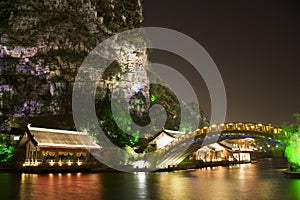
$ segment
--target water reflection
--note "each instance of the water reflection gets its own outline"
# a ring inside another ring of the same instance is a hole
[[[147,179],[146,181],[147,176],[146,173],[142,172],[138,172],[140,173],[136,173],[134,177],[135,177],[135,187],[137,190],[136,189],[137,195],[139,198],[140,199],[145,199],[147,196]]]
[[[18,199],[19,197],[20,178],[20,176],[19,174],[5,173],[1,173],[0,176],[0,199]]]
[[[187,171],[164,173],[109,173],[89,174],[85,173],[63,174],[42,174],[38,175],[30,174],[0,174],[0,199],[43,199],[47,200],[68,199],[103,199],[107,200],[114,199],[144,199],[167,200],[187,199],[191,200],[202,199],[226,200],[239,199],[254,199],[265,200],[279,199],[292,200],[299,199],[300,195],[300,180],[287,178],[281,171],[287,167],[286,161],[266,160],[256,164],[240,165],[229,167],[219,167]]]
[[[294,179],[290,182],[289,189],[290,187],[289,193],[290,191],[291,197],[295,196],[293,197],[298,197],[299,200],[300,198],[300,179]]]
[[[30,199],[34,200],[37,199],[53,200],[56,199],[90,199],[101,198],[101,187],[102,185],[101,180],[101,176],[93,174],[86,174],[82,177],[80,173],[76,174],[67,173],[69,174],[43,174],[39,175],[35,174],[21,174],[20,198],[21,200]]]

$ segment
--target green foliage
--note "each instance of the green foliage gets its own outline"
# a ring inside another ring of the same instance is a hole
[[[298,133],[293,133],[295,134],[291,137],[289,142],[287,146],[286,147],[285,154],[287,157],[290,163],[292,163],[298,165],[300,168],[300,131],[296,132]]]
[[[163,106],[167,113],[167,119],[164,129],[179,130],[179,126],[183,132],[192,130],[194,128],[202,127],[208,124],[204,117],[203,109],[199,107],[197,109],[197,104],[193,103],[189,103],[181,102],[182,108],[180,108],[180,103],[175,94],[168,88],[164,86],[157,84],[150,84],[151,105],[158,104]],[[197,127],[193,127],[193,126],[199,119],[199,123]],[[179,124],[182,120],[185,124]],[[201,112],[197,114],[197,110]]]
[[[128,146],[136,150],[136,152],[143,152],[147,148],[147,151],[152,151],[151,147],[147,147],[148,143],[148,140],[144,138],[140,138],[140,132],[138,131],[133,132],[133,136],[126,134],[126,132],[131,132],[132,121],[133,122],[142,126],[149,124],[150,120],[147,111],[141,116],[136,113],[131,113],[131,118],[133,119],[128,119],[126,113],[127,111],[122,106],[118,104],[114,105],[118,111],[118,116],[113,116],[111,109],[110,95],[110,91],[108,90],[104,99],[100,100],[97,100],[96,107],[98,119],[102,129],[110,140],[116,145],[120,147]],[[168,88],[157,85],[151,84],[150,93],[157,96],[156,101],[151,103],[150,106],[157,103],[163,106],[167,112],[167,120],[164,128],[178,130],[180,123],[180,107],[179,103],[177,99],[174,95]],[[203,116],[203,112],[199,113],[195,113],[195,108],[196,104],[184,104],[186,108],[185,108],[190,114],[186,120],[188,122],[182,126],[187,130],[192,128],[189,122],[196,120],[195,118],[199,118],[202,124],[204,123]],[[119,122],[120,128],[116,123],[117,120]],[[124,130],[120,129],[122,126]],[[137,97],[142,98],[137,95]],[[159,130],[155,130],[158,132]]]
[[[120,147],[129,146],[137,152],[153,151],[152,147],[148,145],[148,138],[142,138],[141,135],[148,134],[132,130],[132,123],[142,126],[146,126],[151,122],[155,122],[156,118],[150,119],[148,110],[142,113],[136,108],[143,106],[148,107],[146,99],[142,92],[139,92],[132,96],[129,103],[130,109],[131,119],[127,117],[127,108],[122,107],[121,104],[114,104],[114,109],[118,111],[118,116],[113,116],[111,109],[111,100],[110,102],[111,95],[109,89],[105,88],[98,88],[97,94],[98,93],[106,94],[104,98],[96,98],[96,106],[97,116],[102,129],[110,140],[116,145]],[[165,110],[167,114],[167,119],[163,128],[167,129],[178,130],[180,125],[182,131],[187,131],[193,129],[192,124],[199,120],[198,128],[208,124],[204,117],[203,111],[200,107],[196,109],[197,104],[192,103],[188,104],[182,102],[185,112],[184,118],[185,124],[180,124],[181,120],[181,112],[180,103],[173,92],[167,87],[157,84],[150,84],[150,107],[156,104],[161,105]],[[105,80],[110,80],[114,77],[117,77],[123,73],[118,63],[114,61],[106,70],[103,76]],[[151,132],[158,132],[162,130],[156,130],[153,126]],[[159,79],[158,75],[152,74],[153,78]],[[130,136],[126,132],[133,132]],[[198,109],[201,113],[195,113]],[[116,120],[120,126],[120,127],[116,124]],[[119,97],[122,98],[121,92]]]
[[[282,145],[276,145],[276,146],[271,148],[272,153],[274,157],[278,158],[282,158],[284,156],[285,152],[285,145],[281,144]]]
[[[285,152],[285,156],[289,159],[287,160],[293,165],[298,167],[296,168],[300,168],[300,127],[299,114],[295,114],[294,116],[296,117],[298,123],[283,127],[283,129],[284,135],[282,139],[286,146]]]
[[[12,159],[14,155],[14,150],[15,150],[14,146],[10,145],[6,142],[2,142],[1,144],[0,142],[0,162],[7,162],[12,161]]]
[[[155,102],[156,100],[156,96],[152,94],[151,97],[151,102]]]
[[[121,123],[122,127],[126,127],[127,131],[130,131],[131,124],[131,120],[128,119],[125,114],[126,110],[120,106],[118,108],[118,116],[113,116],[113,114],[111,108],[110,95],[111,95],[109,90],[108,90],[104,99],[98,99],[96,102],[96,110],[98,119],[100,124],[103,131],[106,135],[116,146],[123,147],[126,145],[137,148],[137,147],[139,140],[139,134],[137,131],[133,136],[126,134],[125,129],[125,131],[119,128],[119,127],[116,123],[116,117],[119,117],[118,121]],[[95,136],[96,139],[100,136]]]
[[[4,146],[2,147],[1,145],[0,152],[0,162],[7,162],[12,161],[12,159],[14,155],[14,146]]]
[[[182,113],[181,114],[182,120],[184,124],[182,124],[180,125],[180,129],[179,131],[183,132],[192,131],[196,129],[194,128],[201,128],[208,125],[208,122],[204,116],[204,112],[200,106],[195,103],[188,103],[182,102],[182,104],[184,112]]]
[[[150,84],[150,96],[156,96],[155,101],[151,101],[151,105],[158,104],[162,106],[166,110],[167,114],[167,120],[165,125],[165,129],[169,129],[178,130],[179,128],[181,116],[180,115],[181,110],[180,108],[180,104],[175,94],[168,88],[159,84]]]

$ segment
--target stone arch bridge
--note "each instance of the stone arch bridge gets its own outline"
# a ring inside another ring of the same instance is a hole
[[[214,124],[210,126],[206,126],[200,129],[193,131],[187,133],[177,138],[169,144],[163,148],[156,151],[162,156],[158,159],[162,161],[158,165],[159,168],[165,168],[171,165],[177,165],[181,162],[188,156],[203,146],[218,142],[227,139],[231,139],[243,137],[260,138],[265,138],[273,140],[277,136],[283,132],[281,128],[275,127],[270,124],[250,123],[226,123],[222,124]]]

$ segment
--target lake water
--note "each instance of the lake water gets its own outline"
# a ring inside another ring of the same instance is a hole
[[[103,199],[107,200],[112,199],[130,199],[179,200],[209,199],[216,200],[248,200],[279,200],[295,200],[300,199],[300,179],[291,179],[286,177],[282,172],[287,166],[286,160],[282,159],[261,160],[259,163],[238,165],[229,167],[219,167],[203,169],[184,171],[153,173],[104,173],[44,174],[32,174],[0,173],[0,200],[6,199],[55,200],[67,199],[76,200],[80,199],[85,200]]]

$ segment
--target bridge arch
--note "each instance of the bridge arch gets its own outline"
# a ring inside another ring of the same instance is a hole
[[[157,151],[163,156],[161,158],[162,162],[158,165],[161,167],[166,167],[170,165],[177,165],[190,154],[201,148],[204,141],[206,145],[210,144],[215,143],[217,138],[218,142],[222,140],[226,139],[230,136],[234,137],[234,136],[238,137],[245,136],[255,138],[267,138],[273,141],[275,137],[283,133],[283,130],[270,124],[253,123],[249,122],[244,123],[238,122],[229,122],[222,124],[213,124],[187,133],[179,137],[163,148]],[[180,149],[185,149],[186,145],[189,145],[189,148],[183,152],[180,151]]]

